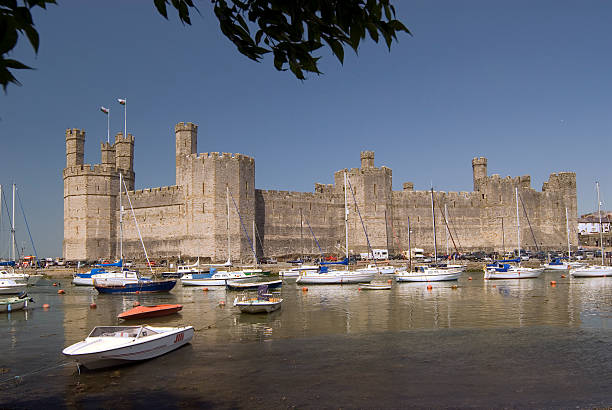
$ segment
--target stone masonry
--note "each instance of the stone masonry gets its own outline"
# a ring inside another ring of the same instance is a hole
[[[319,245],[325,253],[343,254],[345,241],[345,172],[347,177],[349,250],[354,253],[367,252],[368,247],[362,221],[372,248],[386,248],[393,254],[408,249],[408,218],[411,226],[411,245],[429,251],[433,250],[433,236],[430,191],[415,191],[413,182],[404,182],[402,191],[392,191],[392,170],[386,167],[375,167],[373,151],[362,151],[360,168],[339,170],[334,175],[334,184],[316,184],[312,193],[255,189],[255,163],[253,158],[241,154],[217,153],[197,153],[197,124],[179,122],[175,127],[176,151],[176,185],[134,191],[135,176],[133,166],[134,136],[117,133],[114,144],[101,143],[101,164],[91,165],[84,164],[85,131],[76,129],[66,130],[66,167],[63,172],[64,186],[64,228],[63,257],[68,260],[95,260],[101,258],[118,258],[120,233],[119,174],[123,176],[129,195],[122,189],[123,221],[123,255],[129,258],[142,258],[144,254],[138,235],[139,228],[150,257],[201,257],[216,261],[253,261],[251,243],[254,231],[257,256],[280,256],[319,253]],[[571,244],[577,244],[577,205],[575,172],[552,173],[540,192],[530,187],[530,176],[502,178],[498,175],[487,176],[487,158],[472,159],[473,192],[434,192],[438,250],[444,252],[447,225],[459,251],[515,249],[517,245],[515,186],[520,191],[521,248],[535,249],[534,235],[541,249],[563,249],[566,243],[565,208],[569,209]],[[449,215],[446,225],[443,216],[445,204]]]

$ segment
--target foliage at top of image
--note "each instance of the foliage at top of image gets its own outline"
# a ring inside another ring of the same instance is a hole
[[[382,39],[389,49],[398,32],[410,33],[403,23],[395,18],[395,9],[389,0],[209,0],[212,4],[222,32],[237,48],[239,52],[254,61],[261,61],[265,54],[272,53],[274,66],[279,71],[290,70],[297,79],[305,80],[305,72],[322,74],[318,67],[319,57],[314,52],[327,45],[339,61],[343,64],[345,47],[351,47],[356,53],[361,42],[367,35],[376,42]],[[10,83],[21,85],[11,70],[32,69],[21,62],[7,57],[17,44],[20,37],[25,35],[35,52],[38,52],[40,40],[30,11],[37,7],[44,9],[50,4],[57,4],[55,0],[0,0],[0,83],[5,91]],[[200,13],[193,0],[154,0],[155,7],[164,18],[168,19],[168,8],[176,10],[179,20],[186,25],[192,25],[191,12]]]

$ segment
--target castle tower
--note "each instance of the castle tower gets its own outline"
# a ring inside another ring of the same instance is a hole
[[[116,166],[116,153],[115,146],[108,143],[103,142],[101,145],[101,162],[102,164],[114,167]]]
[[[478,191],[480,187],[479,181],[487,177],[487,159],[484,157],[475,157],[472,161],[474,191]]]
[[[125,138],[121,132],[116,134],[114,147],[115,149],[115,167],[123,174],[128,190],[134,190],[134,181],[135,177],[133,169],[134,136],[130,134]]]
[[[84,161],[84,154],[85,132],[84,130],[74,129],[67,129],[65,134],[66,144],[66,167],[70,167],[76,165],[83,165]]]
[[[374,167],[374,152],[372,151],[362,151],[360,156],[361,158],[361,169],[373,169]]]
[[[181,122],[175,125],[176,151],[176,185],[183,185],[186,171],[186,164],[185,162],[186,156],[197,153],[197,132],[198,126],[190,122],[187,123]]]
[[[66,159],[67,165],[63,172],[64,190],[64,228],[63,257],[67,260],[95,260],[99,258],[109,258],[114,254],[116,231],[115,217],[116,209],[116,198],[118,190],[118,175],[115,168],[116,160],[114,147],[107,143],[103,143],[101,147],[102,163],[94,165],[84,164],[84,153],[85,131],[72,129],[66,131]],[[133,171],[130,175],[133,182]]]

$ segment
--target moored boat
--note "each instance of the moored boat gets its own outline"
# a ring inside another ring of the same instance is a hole
[[[21,310],[27,307],[28,302],[33,302],[33,299],[28,297],[25,293],[16,297],[0,298],[0,313]]]
[[[335,270],[329,271],[326,266],[322,266],[319,271],[308,271],[302,272],[295,282],[298,284],[347,284],[368,283],[373,279],[376,273],[369,271],[364,272],[345,270]]]
[[[254,290],[259,288],[260,286],[267,285],[268,288],[277,288],[282,286],[282,280],[275,280],[277,281],[257,282],[253,282],[231,281],[226,282],[226,288],[229,290]]]
[[[193,326],[179,327],[154,327],[146,325],[140,326],[96,326],[85,340],[72,345],[64,349],[62,353],[76,361],[78,366],[83,366],[89,369],[95,369],[107,367],[154,358],[176,349],[190,342],[194,334]]]
[[[126,311],[116,316],[120,319],[128,320],[129,319],[140,319],[144,318],[157,317],[169,315],[176,313],[182,310],[182,305],[178,304],[160,304],[162,305],[148,306],[138,306]]]
[[[176,284],[177,280],[175,279],[161,280],[143,280],[131,283],[125,283],[120,280],[108,279],[96,279],[94,282],[95,289],[100,293],[110,294],[135,293],[151,293],[168,292],[172,290]]]
[[[587,266],[574,269],[570,269],[569,273],[573,277],[612,277],[612,266],[608,266],[590,265],[592,266]]]
[[[511,260],[507,260],[497,261],[491,264],[486,265],[484,269],[484,279],[488,280],[503,279],[521,279],[538,278],[545,268],[528,268],[519,266],[514,266],[507,262],[514,262],[519,263],[521,259],[515,259]]]
[[[391,285],[387,284],[373,284],[369,283],[371,284],[363,284],[359,286],[360,291],[361,290],[389,290],[391,289]]]
[[[250,297],[247,295],[240,297],[236,297],[233,304],[240,309],[241,312],[246,313],[269,313],[280,309],[283,301],[283,298],[274,297],[268,293],[268,285],[259,285],[257,297]]]
[[[398,272],[395,276],[396,282],[419,282],[442,281],[447,281],[458,280],[464,270],[461,268],[448,268],[424,266],[416,266],[413,271],[404,271]]]
[[[27,287],[27,283],[17,283],[16,281],[9,279],[2,279],[0,282],[0,294],[19,294],[25,291]]]

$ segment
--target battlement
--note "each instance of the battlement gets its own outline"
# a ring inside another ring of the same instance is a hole
[[[254,158],[243,154],[237,153],[229,153],[209,152],[211,153],[206,153],[192,154],[187,156],[188,159],[193,160],[207,160],[209,159],[226,161],[231,160],[246,161],[250,163],[254,163]]]
[[[85,139],[85,131],[82,129],[73,128],[71,129],[66,129],[65,135],[67,140],[68,139]]]
[[[125,142],[134,143],[134,137],[132,134],[128,133],[127,137],[125,137],[123,136],[123,132],[118,132],[115,136],[115,143],[120,142]]]
[[[129,191],[130,198],[135,209],[136,208],[145,208],[149,207],[153,208],[163,206],[184,204],[183,190],[181,186],[172,185],[174,186],[169,186],[141,189],[142,190]],[[125,199],[125,192],[121,194]]]
[[[319,194],[328,193],[333,193],[334,184],[327,184],[315,183],[314,192]]]
[[[83,176],[87,175],[98,176],[112,176],[117,174],[115,167],[111,165],[105,164],[83,164],[81,165],[76,165],[67,167],[63,170],[63,174],[64,178],[71,176]]]
[[[414,191],[414,183],[410,182],[406,182],[404,183],[403,184],[403,190],[406,191]]]
[[[474,157],[472,160],[472,166],[478,165],[482,165],[486,166],[487,164],[487,158],[485,157]]]
[[[544,182],[542,187],[542,191],[553,191],[574,190],[575,192],[576,186],[576,174],[573,172],[560,172],[550,174],[548,181]]]
[[[175,125],[175,132],[184,131],[191,131],[196,132],[199,126],[191,122],[186,122],[188,123],[182,122],[180,122]]]

